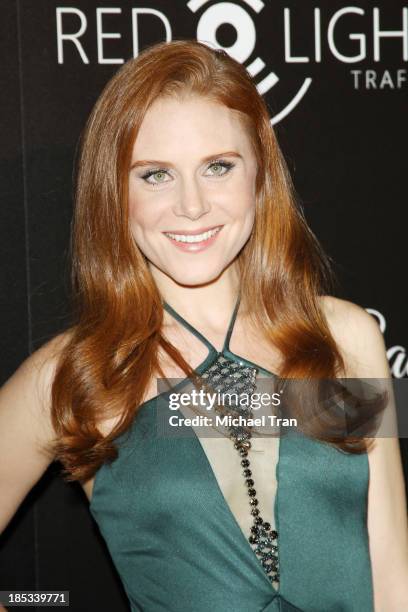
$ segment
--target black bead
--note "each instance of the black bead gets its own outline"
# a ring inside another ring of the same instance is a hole
[[[256,490],[252,488],[248,489],[248,494],[250,497],[254,497],[256,494]]]
[[[256,544],[258,540],[258,538],[252,535],[249,538],[249,542],[252,544]]]
[[[271,537],[272,539],[276,539],[278,535],[277,531],[273,530],[271,532]]]
[[[259,525],[263,523],[263,519],[262,518],[258,516],[259,517],[256,517],[254,521],[255,523],[255,524]]]
[[[245,477],[249,477],[253,474],[252,473],[250,469],[247,469],[243,470],[243,474]]]
[[[259,514],[259,509],[255,508],[254,507],[251,511],[251,515],[256,516],[260,515]]]
[[[269,522],[265,522],[264,525],[265,530],[269,531],[269,530],[271,526]]]
[[[248,451],[243,448],[241,448],[239,449],[239,453],[242,457],[246,457],[248,455]]]
[[[249,501],[250,505],[255,506],[257,506],[259,502],[258,501],[256,498],[251,498]]]
[[[244,467],[248,467],[250,464],[249,460],[248,459],[244,459],[241,461],[241,465]]]
[[[258,527],[254,526],[251,527],[251,532],[254,534],[258,534],[259,532],[259,531]]]
[[[266,559],[276,562],[278,559],[278,557],[277,556],[273,554],[269,551],[269,552],[264,553],[263,558]]]
[[[254,481],[252,479],[248,478],[247,480],[246,478],[246,483],[248,487],[250,487],[254,485]]]

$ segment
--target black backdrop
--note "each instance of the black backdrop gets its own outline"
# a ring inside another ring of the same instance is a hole
[[[404,267],[406,242],[405,210],[407,165],[408,5],[395,0],[347,4],[345,0],[289,1],[237,0],[233,2],[166,0],[101,1],[2,0],[0,11],[0,100],[1,122],[0,156],[1,274],[1,383],[14,371],[22,360],[61,328],[67,320],[67,256],[72,204],[72,166],[79,133],[103,85],[125,60],[152,43],[177,38],[198,38],[225,48],[251,71],[269,106],[272,121],[292,173],[308,221],[334,262],[341,283],[340,296],[366,307],[377,320],[384,334],[392,375],[397,379],[408,377],[405,345],[407,341]],[[54,463],[28,496],[0,540],[0,589],[70,589],[72,610],[126,611],[128,607],[105,547],[88,512],[86,498],[77,484],[64,484]],[[408,472],[407,440],[401,440],[405,476]]]

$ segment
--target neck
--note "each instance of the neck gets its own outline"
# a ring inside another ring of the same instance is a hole
[[[196,321],[212,323],[225,319],[229,317],[236,303],[240,289],[240,281],[238,273],[238,267],[234,265],[225,270],[219,277],[212,281],[201,285],[189,286],[180,284],[159,270],[150,268],[162,299],[188,320],[192,322]]]

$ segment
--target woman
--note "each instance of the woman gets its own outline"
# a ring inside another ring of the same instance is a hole
[[[28,358],[1,390],[0,443],[7,451],[8,465],[0,467],[0,528],[4,528],[26,494],[54,458],[63,462],[65,478],[81,482],[127,592],[132,610],[243,612],[290,610],[312,611],[399,612],[408,608],[408,556],[405,493],[397,438],[379,439],[368,450],[363,439],[353,449],[344,438],[331,445],[322,441],[323,429],[315,420],[309,428],[313,436],[243,437],[233,443],[228,437],[158,436],[155,430],[158,400],[169,397],[157,386],[158,378],[178,378],[177,390],[195,373],[214,382],[214,371],[235,370],[252,389],[257,374],[277,380],[284,378],[390,377],[383,340],[374,320],[358,305],[328,295],[330,268],[296,201],[288,172],[271,126],[267,108],[246,70],[226,54],[191,40],[154,45],[123,66],[107,85],[89,118],[82,142],[73,229],[73,283],[77,307],[75,323]],[[306,408],[299,407],[299,416],[308,425]],[[263,550],[256,552],[261,536],[267,541]]]

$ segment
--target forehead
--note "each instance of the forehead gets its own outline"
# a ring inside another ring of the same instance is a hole
[[[144,117],[133,147],[133,159],[140,156],[149,157],[155,156],[170,160],[169,155],[174,157],[182,152],[184,156],[197,156],[210,155],[217,151],[237,149],[243,154],[249,154],[251,144],[239,113],[223,105],[204,97],[194,96],[182,97],[160,97],[150,107]]]

